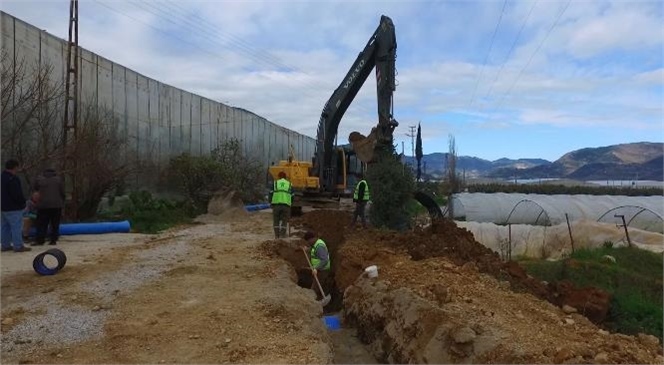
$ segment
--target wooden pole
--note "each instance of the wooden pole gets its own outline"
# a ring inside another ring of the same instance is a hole
[[[568,215],[569,214],[565,213],[566,220],[569,234],[570,238],[571,244],[572,253],[574,253],[574,241],[570,224]]]

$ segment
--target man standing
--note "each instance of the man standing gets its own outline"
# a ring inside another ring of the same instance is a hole
[[[34,186],[34,190],[39,192],[40,198],[38,205],[37,217],[36,220],[37,232],[35,245],[43,245],[49,224],[51,225],[50,245],[56,245],[59,235],[59,229],[62,212],[65,201],[65,194],[64,185],[61,177],[57,175],[54,169],[48,167],[42,175],[37,178]]]
[[[351,229],[354,228],[358,217],[358,215],[361,219],[363,227],[366,228],[365,210],[367,203],[370,199],[370,194],[368,185],[366,181],[363,177],[363,173],[360,173],[356,176],[361,180],[356,185],[353,198],[353,202],[356,204],[355,209],[353,216],[353,220],[351,224]]]
[[[311,266],[313,267],[312,276],[317,277],[324,291],[329,292],[329,285],[331,262],[328,249],[324,241],[313,232],[307,231],[303,237],[307,244],[310,252],[309,257]],[[320,300],[325,297],[325,294],[320,292],[314,280],[312,283],[312,288],[317,292],[317,300]]]
[[[20,164],[14,159],[6,161],[5,168],[1,175],[1,252],[12,250],[12,242],[14,252],[20,252],[31,251],[31,248],[24,246],[22,236],[22,222],[23,212],[26,202],[21,185],[20,179],[16,175]]]
[[[292,201],[292,194],[291,183],[286,178],[285,172],[281,171],[278,175],[279,179],[274,183],[271,202],[273,213],[273,219],[275,238],[286,238],[287,226],[290,216],[290,212]]]

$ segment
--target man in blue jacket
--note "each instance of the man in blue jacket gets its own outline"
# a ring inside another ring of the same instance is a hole
[[[1,175],[1,252],[12,250],[12,242],[14,252],[20,252],[31,251],[31,248],[24,246],[22,236],[22,224],[23,212],[26,202],[21,185],[20,179],[17,175],[19,164],[16,160],[11,159],[6,162],[5,169]]]

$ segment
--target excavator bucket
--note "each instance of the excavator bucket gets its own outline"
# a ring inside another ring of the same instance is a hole
[[[350,133],[349,137],[349,141],[359,160],[365,163],[372,161],[375,147],[377,142],[375,127],[367,137],[358,132],[354,132]]]

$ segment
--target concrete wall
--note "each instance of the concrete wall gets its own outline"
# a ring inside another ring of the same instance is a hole
[[[267,168],[271,162],[287,158],[289,144],[294,145],[296,158],[309,161],[315,152],[315,140],[269,121],[247,110],[226,105],[154,80],[80,47],[79,73],[80,85],[80,102],[88,102],[113,110],[116,117],[118,130],[128,142],[129,147],[143,160],[151,162],[158,172],[167,166],[170,157],[186,152],[196,155],[207,154],[219,144],[231,138],[236,138],[242,141],[243,152],[263,162]],[[47,33],[8,14],[1,12],[2,47],[15,61],[25,60],[29,68],[47,62],[55,68],[54,77],[64,83],[66,74],[67,41]],[[135,158],[124,151],[119,151],[122,159]],[[140,177],[136,177],[136,183],[140,183]]]

